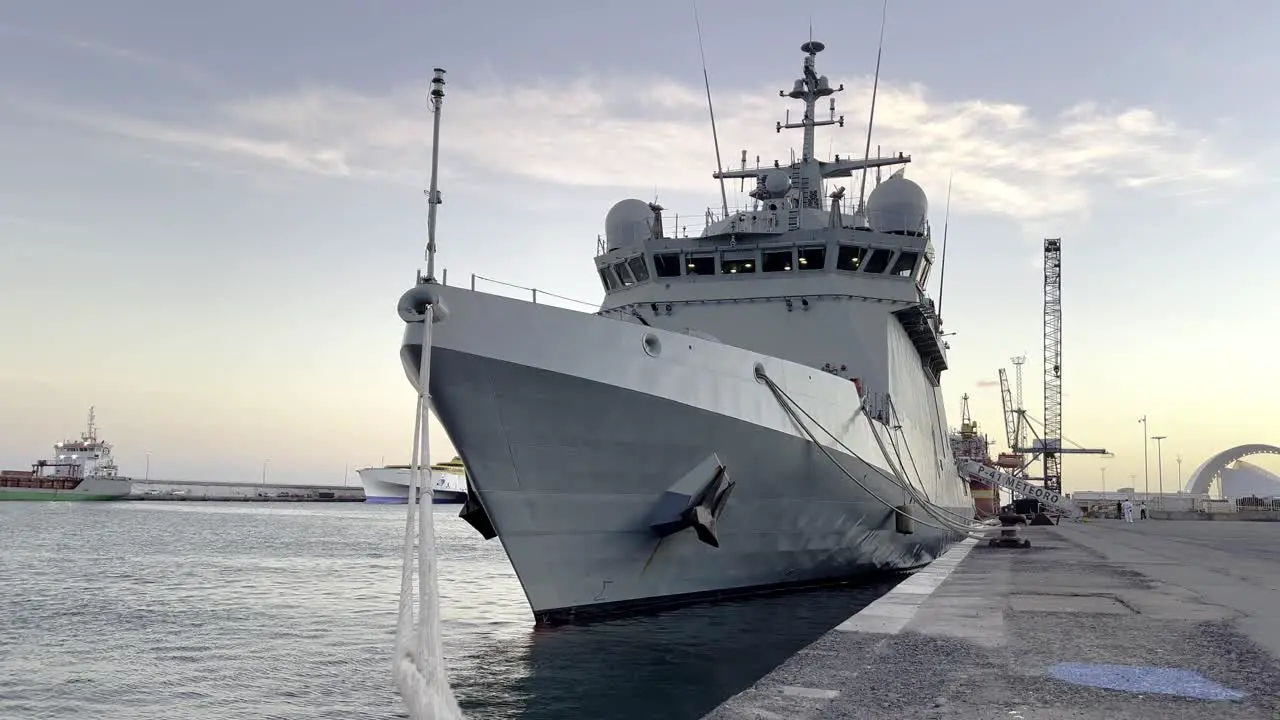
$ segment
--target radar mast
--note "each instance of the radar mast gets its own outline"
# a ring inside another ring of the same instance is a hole
[[[805,113],[802,121],[798,123],[777,122],[776,131],[780,133],[782,129],[803,128],[804,133],[801,162],[806,163],[814,159],[815,128],[819,126],[837,125],[844,127],[844,117],[835,118],[833,101],[831,108],[832,118],[818,122],[815,118],[816,101],[845,89],[842,83],[838,88],[831,88],[827,76],[818,76],[815,69],[816,55],[825,49],[824,43],[812,40],[801,45],[801,50],[806,53],[803,69],[803,77],[795,81],[793,89],[789,92],[779,91],[780,96],[803,100],[805,104]]]

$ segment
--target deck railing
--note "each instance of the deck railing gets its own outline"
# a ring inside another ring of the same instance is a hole
[[[553,298],[590,308],[594,310],[599,308],[599,303],[586,302],[565,296],[531,287],[522,286],[472,273],[470,287],[472,291],[476,291],[477,281],[484,281],[505,287],[529,292],[532,302],[539,303],[539,297],[548,298]]]

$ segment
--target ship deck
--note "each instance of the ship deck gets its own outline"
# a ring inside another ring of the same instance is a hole
[[[1026,529],[1030,549],[1003,549],[967,542],[942,559],[933,573],[909,579],[706,716],[705,720],[748,718],[831,719],[1021,718],[1041,720],[1280,718],[1280,615],[1280,522],[1099,521]]]

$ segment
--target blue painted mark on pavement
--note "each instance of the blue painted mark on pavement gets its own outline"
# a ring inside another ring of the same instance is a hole
[[[1049,669],[1051,676],[1073,684],[1137,693],[1151,693],[1172,695],[1205,700],[1238,700],[1244,697],[1244,693],[1230,689],[1208,679],[1196,672],[1182,669],[1084,663],[1059,663]]]

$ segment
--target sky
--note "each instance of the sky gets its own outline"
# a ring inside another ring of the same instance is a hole
[[[355,482],[354,467],[409,461],[415,399],[397,358],[402,326],[394,306],[423,263],[431,118],[425,97],[433,66],[447,69],[440,163],[439,263],[459,285],[475,274],[593,304],[602,299],[591,257],[608,208],[622,198],[654,199],[693,224],[719,199],[692,2],[413,3],[300,0],[153,3],[142,0],[0,1],[0,467],[23,468],[81,428],[90,405],[126,474],[172,479],[297,482]],[[1280,4],[1257,0],[1218,3],[889,0],[873,145],[914,156],[906,173],[930,194],[932,227],[948,226],[948,269],[943,311],[952,351],[944,382],[950,422],[958,424],[964,394],[980,427],[1004,440],[997,370],[1024,353],[1025,406],[1042,419],[1042,241],[1062,237],[1064,436],[1081,446],[1108,448],[1115,457],[1069,456],[1064,463],[1065,490],[1100,488],[1160,483],[1155,442],[1144,472],[1144,433],[1163,436],[1163,487],[1171,490],[1210,454],[1241,443],[1279,443],[1275,266],[1280,260],[1272,218],[1280,96],[1265,90],[1280,73],[1274,42]],[[818,129],[819,154],[859,155],[863,146],[882,4],[871,2],[702,0],[698,8],[724,163],[786,158],[799,139],[772,129],[795,104],[777,97],[798,75],[809,35],[827,44],[818,69],[847,90],[837,96],[846,127]],[[433,459],[452,456],[443,433],[433,428]],[[477,289],[520,296],[524,292],[480,280]]]

